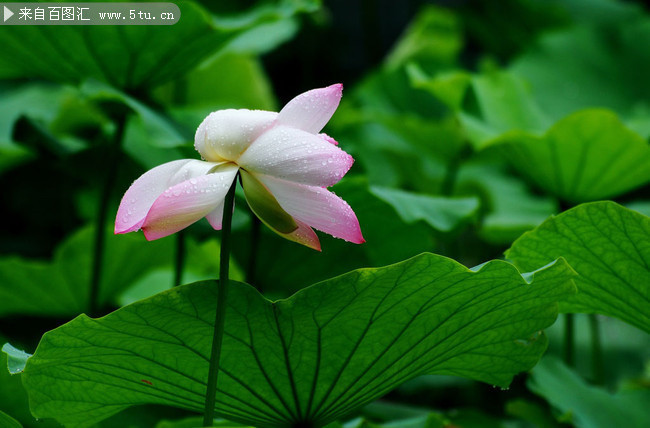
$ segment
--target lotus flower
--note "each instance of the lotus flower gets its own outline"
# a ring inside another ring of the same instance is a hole
[[[203,160],[177,160],[153,168],[137,179],[125,193],[118,210],[114,233],[124,233],[142,229],[148,240],[158,239],[182,230],[205,216],[214,229],[221,230],[225,196],[239,173],[247,202],[253,211],[264,223],[281,236],[320,251],[320,243],[312,227],[336,237],[355,243],[364,243],[357,217],[348,204],[326,188],[335,184],[347,173],[354,161],[351,156],[339,148],[335,140],[320,132],[338,107],[342,93],[342,84],[338,84],[323,88],[311,90],[294,98],[279,113],[256,110],[221,110],[210,114],[198,127],[195,137],[195,147]]]

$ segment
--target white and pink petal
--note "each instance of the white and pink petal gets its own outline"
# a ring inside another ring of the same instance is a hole
[[[338,143],[335,139],[324,133],[321,133],[317,135],[319,136],[323,139],[329,143],[337,146],[338,144]]]
[[[242,154],[237,163],[244,169],[256,174],[262,174],[286,180],[314,186],[330,186],[336,184],[350,169],[354,161],[350,155],[320,136],[286,126],[277,126],[263,134]]]
[[[287,181],[268,176],[258,175],[257,177],[270,191],[284,210],[288,213],[297,221],[341,239],[355,243],[365,243],[356,215],[347,203],[333,193],[321,187],[301,184]]]
[[[292,232],[287,234],[276,231],[275,232],[287,239],[321,252],[321,246],[318,238],[316,234],[311,227],[304,223],[294,219],[298,227],[297,229]]]
[[[339,104],[342,96],[343,84],[335,84],[327,87],[311,90],[297,96],[287,103],[280,112],[277,119],[279,124],[291,126],[314,134],[319,133],[331,118]]]
[[[214,211],[221,205],[236,176],[238,170],[237,166],[230,164],[222,167],[216,172],[190,179],[167,189],[157,198],[151,207],[142,225],[145,236],[149,240],[159,239],[179,231],[183,229]]]
[[[210,225],[216,230],[221,230],[222,226],[223,215],[224,205],[225,200],[222,200],[220,204],[214,209],[205,216]],[[234,210],[234,204],[233,207]]]
[[[205,160],[218,162],[224,160],[235,161],[241,155],[258,136],[275,124],[278,113],[260,110],[232,109],[227,109],[210,113],[199,126],[195,135],[195,148]]]
[[[140,229],[154,201],[168,188],[194,177],[205,175],[211,168],[215,167],[215,163],[184,159],[166,163],[149,170],[132,183],[122,199],[117,213],[115,225],[115,233],[125,233]]]

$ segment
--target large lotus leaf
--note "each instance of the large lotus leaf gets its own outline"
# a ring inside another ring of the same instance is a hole
[[[532,368],[546,349],[547,339],[540,331],[554,322],[557,315],[557,301],[573,293],[572,271],[562,259],[524,277],[509,263],[494,260],[473,272],[449,258],[427,254],[383,268],[354,271],[301,290],[289,299],[271,302],[248,285],[231,281],[216,406],[218,413],[231,420],[266,427],[305,423],[321,426],[382,395],[409,378],[426,373],[468,377],[501,386],[508,385],[516,373]],[[53,417],[67,425],[87,426],[134,404],[160,403],[198,411],[203,407],[216,299],[215,282],[201,282],[173,289],[125,307],[97,320],[83,315],[45,335],[21,376],[30,396],[31,411],[38,417]]]
[[[533,230],[521,236],[505,254],[523,270],[563,257],[579,275],[575,280],[579,292],[561,305],[562,310],[568,312],[600,313],[621,319],[650,333],[650,218],[612,202],[596,202],[581,205],[549,219]]]
[[[604,110],[584,110],[570,115],[559,121],[542,137],[521,133],[506,134],[495,143],[501,152],[519,172],[545,191],[567,201],[576,202],[585,202],[617,196],[650,181],[650,147],[642,137],[630,130],[611,112]]]

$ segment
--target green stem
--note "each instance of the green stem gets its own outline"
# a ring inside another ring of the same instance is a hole
[[[220,271],[219,280],[217,284],[217,303],[211,353],[209,364],[208,381],[207,385],[205,406],[203,422],[204,427],[212,426],[215,412],[215,404],[219,367],[219,363],[222,347],[222,341],[224,333],[226,302],[227,298],[228,286],[231,227],[235,192],[237,180],[235,179],[228,192],[225,199],[222,223],[222,228],[220,262]]]
[[[445,174],[441,186],[441,194],[444,196],[452,196],[454,191],[460,168],[465,160],[470,157],[472,153],[471,144],[466,141],[463,146],[458,151],[449,161],[446,166]]]
[[[107,162],[107,170],[101,193],[97,215],[96,219],[91,277],[88,307],[91,316],[97,313],[99,306],[99,292],[103,263],[103,257],[105,242],[105,238],[107,215],[111,192],[114,186],[117,175],[118,165],[121,153],[121,149],[127,117],[127,114],[122,114],[116,118],[116,129],[113,138],[112,144],[108,147]]]
[[[574,367],[575,363],[574,359],[575,355],[574,344],[574,333],[575,325],[574,314],[569,313],[565,315],[565,321],[564,328],[565,332],[564,339],[564,347],[563,351],[564,361],[569,367]]]
[[[442,181],[440,191],[443,196],[448,197],[452,197],[460,168],[464,160],[472,153],[467,142],[464,147],[459,150],[449,161],[446,166],[445,174]],[[440,254],[451,258],[458,259],[460,254],[460,241],[453,236],[443,233],[437,237],[438,243],[438,251]]]
[[[451,159],[447,165],[446,171],[441,186],[441,194],[445,196],[452,196],[454,189],[458,173],[462,160],[461,154]]]
[[[601,340],[599,320],[595,314],[589,314],[588,316],[590,324],[591,338],[592,369],[593,375],[593,382],[598,385],[602,385],[604,382],[604,374],[603,353]]]
[[[182,280],[183,272],[185,261],[185,236],[184,231],[179,231],[176,235],[175,261],[174,266],[174,279],[173,286],[178,286],[182,284]]]

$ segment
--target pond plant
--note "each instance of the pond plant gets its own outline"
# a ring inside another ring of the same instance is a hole
[[[0,427],[368,427],[641,427],[650,426],[650,155],[649,14],[642,3],[599,0],[472,2],[379,2],[281,1],[176,2],[182,17],[173,25],[0,25],[0,178],[5,225],[0,236],[0,336],[6,370],[0,371]]]

